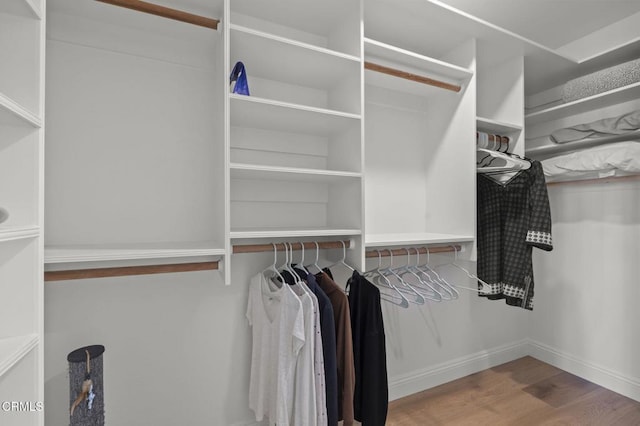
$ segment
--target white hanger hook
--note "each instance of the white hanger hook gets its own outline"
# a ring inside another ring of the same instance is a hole
[[[274,249],[274,260],[273,265],[275,268],[277,261],[277,247],[276,243],[271,243]]]
[[[304,265],[305,251],[304,242],[300,242],[301,248],[301,256],[300,265]]]

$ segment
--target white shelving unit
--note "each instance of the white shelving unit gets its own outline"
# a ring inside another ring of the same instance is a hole
[[[47,176],[47,238],[44,258],[48,270],[91,264],[100,267],[126,266],[138,262],[146,265],[165,264],[171,260],[219,260],[227,255],[224,239],[224,191],[223,111],[222,40],[221,32],[98,2],[71,2],[67,0],[51,0],[48,52],[49,79],[48,113]],[[206,16],[221,18],[224,6],[221,1],[208,2]]]
[[[0,206],[8,210],[9,216],[6,222],[0,224],[0,401],[44,401],[43,338],[43,241],[42,237],[43,215],[43,172],[44,144],[42,127],[44,106],[44,2],[33,0],[7,0],[0,3],[0,55],[2,62],[0,69],[0,182]],[[16,420],[16,425],[44,425],[44,417],[41,411],[15,417],[7,412],[0,414],[0,422]]]
[[[229,44],[225,67],[228,75],[237,61],[243,61],[247,72],[250,96],[228,93],[228,133],[226,138],[228,187],[227,235],[229,251],[232,240],[263,238],[294,238],[361,235],[362,231],[362,215],[359,207],[362,196],[361,76],[360,37],[357,24],[360,18],[360,7],[357,1],[331,1],[304,5],[292,0],[266,5],[242,0],[226,1],[229,23],[226,34]],[[350,211],[339,207],[349,200],[357,200],[358,209]]]
[[[475,84],[473,64],[475,57],[475,41],[471,38],[463,39],[446,54],[433,56],[434,49],[426,41],[421,50],[416,50],[412,39],[402,39],[399,34],[390,35],[380,30],[378,18],[382,16],[380,5],[364,3],[364,61],[410,74],[407,79],[371,70],[365,71],[364,117],[365,125],[365,229],[364,246],[369,247],[394,247],[406,245],[445,245],[451,243],[474,243],[475,195],[473,166],[474,156],[472,136],[475,128]],[[457,91],[413,81],[413,76],[424,77],[461,88]],[[419,31],[411,34],[413,39],[429,40]],[[399,11],[395,11],[397,20],[408,18]],[[402,138],[397,137],[397,128],[402,128]],[[455,164],[456,173],[450,173]]]

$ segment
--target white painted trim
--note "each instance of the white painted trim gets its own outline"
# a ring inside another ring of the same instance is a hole
[[[531,339],[529,339],[527,352],[530,356],[594,383],[615,392],[640,402],[640,378],[634,377],[630,377],[618,372],[591,362]]]
[[[524,340],[481,351],[438,364],[426,369],[416,371],[389,379],[389,397],[390,401],[441,385],[483,370],[521,358],[528,355],[529,339]]]

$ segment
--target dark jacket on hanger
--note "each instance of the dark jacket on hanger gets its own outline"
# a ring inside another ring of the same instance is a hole
[[[482,296],[491,299],[505,299],[507,304],[520,307],[529,310],[533,310],[534,283],[532,261],[532,248],[536,247],[546,251],[552,250],[551,219],[549,202],[544,175],[540,162],[532,160],[530,169],[521,170],[506,182],[500,182],[488,175],[479,174],[477,181],[477,248],[478,256],[477,265],[478,277],[490,285],[492,289],[488,294]]]
[[[365,426],[384,426],[386,421],[388,406],[388,385],[384,325],[381,307],[380,290],[355,270],[347,284],[351,319],[355,372],[355,384],[354,407],[355,419],[359,421]]]
[[[351,323],[348,298],[344,292],[325,271],[316,275],[317,283],[329,298],[333,307],[336,333],[336,349],[338,388],[338,418],[344,421],[344,426],[349,426],[354,424],[353,400],[354,396],[355,378],[353,359],[353,344],[351,332]]]

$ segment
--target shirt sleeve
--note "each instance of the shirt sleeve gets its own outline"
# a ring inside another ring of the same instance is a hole
[[[304,322],[304,318],[302,306],[301,302],[297,299],[297,312],[295,316],[295,320],[293,325],[292,336],[292,349],[294,354],[297,355],[305,343]]]
[[[546,251],[551,251],[553,247],[552,243],[551,224],[551,217],[549,201],[546,184],[542,168],[541,163],[537,161],[532,161],[532,168],[533,175],[529,194],[529,209],[530,213],[528,231],[527,229],[526,243]]]

